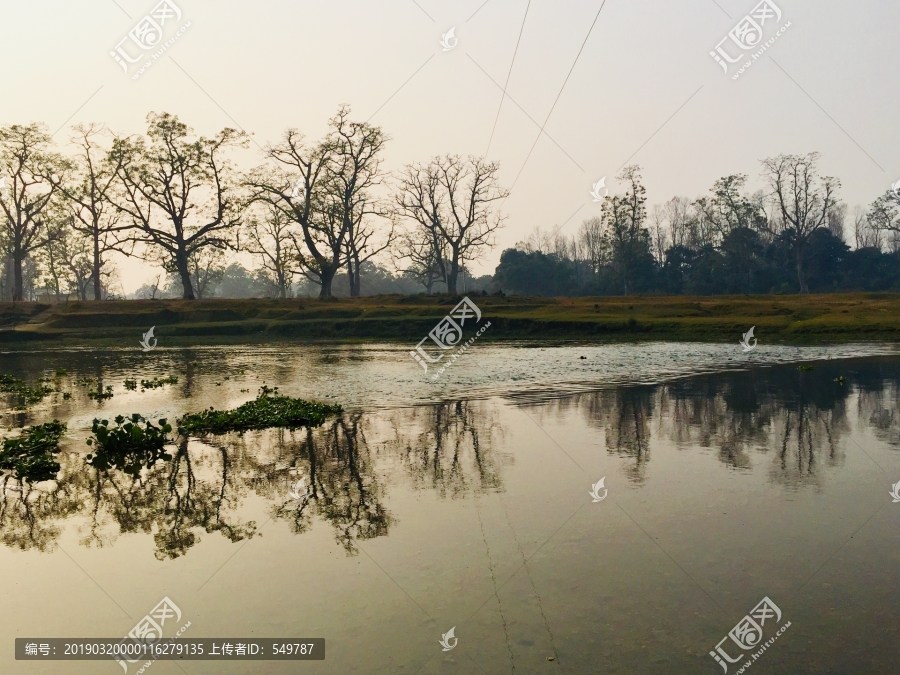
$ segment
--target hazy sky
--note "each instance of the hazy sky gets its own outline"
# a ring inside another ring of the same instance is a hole
[[[44,121],[63,145],[73,123],[99,121],[119,132],[143,132],[147,111],[171,111],[203,135],[231,125],[244,129],[262,146],[293,126],[316,140],[340,103],[350,104],[356,117],[382,126],[392,138],[384,157],[387,171],[446,152],[484,155],[497,120],[488,156],[501,162],[501,181],[513,191],[502,207],[508,218],[497,248],[474,268],[481,273],[492,272],[502,249],[525,237],[536,226],[561,225],[566,235],[601,208],[590,196],[591,184],[608,175],[606,186],[616,191],[614,176],[625,162],[641,164],[651,204],[677,195],[700,196],[723,174],[742,172],[759,187],[759,159],[781,153],[822,152],[822,172],[842,179],[841,197],[850,204],[868,204],[900,178],[899,3],[880,0],[774,0],[783,17],[762,11],[763,42],[790,25],[738,80],[731,79],[739,63],[726,74],[709,53],[757,6],[758,0],[271,0],[173,0],[182,14],[161,25],[166,40],[191,22],[163,56],[135,81],[109,54],[158,3],[154,0],[30,0],[5,4],[0,39],[3,79],[0,124]],[[117,261],[124,286],[129,293],[152,276],[148,265]],[[241,157],[244,167],[260,163],[261,151],[254,144]],[[455,26],[456,46],[444,52],[440,37]],[[733,58],[742,50],[729,38],[721,47]],[[142,52],[130,38],[121,47],[134,58]],[[500,100],[508,76],[507,98]]]

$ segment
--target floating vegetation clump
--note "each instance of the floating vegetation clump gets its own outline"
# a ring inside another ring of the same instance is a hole
[[[304,426],[317,426],[323,423],[327,416],[342,412],[341,406],[303,400],[278,394],[278,388],[262,386],[256,399],[243,404],[233,411],[218,411],[212,408],[196,414],[189,414],[179,420],[179,433],[207,433],[220,434],[229,432],[277,427],[294,428]]]
[[[0,450],[0,473],[8,474],[18,479],[36,482],[55,478],[61,466],[55,459],[55,454],[59,452],[58,442],[66,429],[66,424],[55,421],[24,429],[21,436],[4,439],[2,450]]]
[[[172,429],[165,419],[158,420],[158,426],[138,414],[132,414],[130,419],[120,415],[115,418],[115,425],[110,426],[108,420],[94,419],[92,426],[93,438],[86,441],[95,451],[87,457],[88,463],[97,470],[119,469],[128,474],[137,477],[143,467],[151,467],[159,460],[168,460],[172,458],[164,449],[171,441],[168,436]]]
[[[126,390],[135,391],[137,388],[137,379],[130,379],[126,378],[124,382],[124,386]]]
[[[17,402],[20,407],[35,404],[41,401],[46,396],[55,390],[46,384],[44,380],[39,380],[34,387],[30,387],[22,380],[11,375],[5,374],[0,374],[0,392],[11,394],[19,400]]]
[[[178,376],[168,376],[170,377],[160,378],[155,377],[151,380],[141,380],[141,389],[153,389],[161,387],[167,384],[177,384],[178,380]]]
[[[96,391],[92,390],[89,390],[87,396],[91,399],[99,401],[102,401],[113,397],[112,389],[112,385],[106,385],[105,390],[101,390],[99,384]]]

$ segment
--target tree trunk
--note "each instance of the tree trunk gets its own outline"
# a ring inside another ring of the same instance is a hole
[[[446,280],[448,294],[453,295],[457,295],[457,281],[459,273],[459,259],[458,254],[454,251],[453,257],[451,261],[450,270]]]
[[[100,258],[99,239],[98,234],[95,229],[93,245],[94,244],[93,258],[92,277],[94,288],[94,300],[99,302],[102,298],[100,270],[101,263]]]
[[[355,297],[359,297],[358,278],[358,270],[355,266],[353,257],[350,255],[347,262],[347,272],[350,296]]]
[[[796,264],[799,288],[799,292],[803,294],[808,292],[808,290],[803,273],[802,258],[802,253],[800,248],[798,246],[796,260]]]
[[[183,299],[190,300],[195,299],[190,271],[188,264],[187,256],[183,251],[176,254],[175,264],[183,286]]]
[[[13,257],[13,276],[14,278],[12,298],[13,302],[24,301],[23,265],[23,255],[14,252]]]
[[[359,297],[361,292],[360,265],[358,255],[352,253],[351,258],[348,262],[348,268],[350,287],[350,293],[351,297]]]
[[[332,282],[337,270],[331,266],[327,268],[323,268],[320,278],[321,282],[321,287],[319,297],[322,298],[328,298],[332,297]]]

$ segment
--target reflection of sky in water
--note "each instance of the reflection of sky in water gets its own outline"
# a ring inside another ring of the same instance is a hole
[[[478,672],[531,672],[719,672],[708,651],[765,595],[777,603],[793,626],[759,661],[777,672],[890,672],[898,614],[895,587],[900,512],[887,492],[900,478],[900,365],[891,357],[837,360],[841,356],[891,347],[761,347],[748,357],[772,367],[748,368],[738,346],[653,344],[532,349],[483,346],[473,357],[450,368],[440,389],[425,381],[407,352],[391,348],[229,347],[136,353],[79,351],[2,355],[0,369],[30,376],[67,368],[60,387],[75,394],[67,402],[55,394],[29,414],[6,414],[6,424],[68,420],[60,480],[5,492],[0,521],[4,597],[18,610],[0,621],[4,635],[119,636],[165,594],[177,602],[200,635],[326,637],[328,654],[324,672]],[[350,403],[348,413],[314,430],[272,430],[189,440],[136,481],[117,471],[101,475],[83,466],[84,442],[92,417],[138,412],[171,417],[203,406],[233,406],[253,396],[263,381],[295,396],[323,392]],[[124,392],[123,379],[178,374],[179,384],[147,392]],[[98,405],[74,379],[99,376],[114,387],[115,398]],[[261,662],[231,666],[229,672],[296,672],[291,663]],[[436,641],[454,624],[460,646],[444,655]],[[776,361],[830,357],[808,372]],[[604,476],[609,498],[592,504],[590,486]],[[195,661],[188,672],[219,673],[219,664]],[[96,663],[71,662],[66,672],[96,673]],[[0,645],[0,658],[11,658],[11,641]]]

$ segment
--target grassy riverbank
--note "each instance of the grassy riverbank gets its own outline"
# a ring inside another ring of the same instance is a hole
[[[0,303],[0,343],[83,342],[136,345],[144,332],[153,326],[160,345],[284,340],[327,341],[392,340],[418,342],[455,304],[459,298],[417,295],[330,299],[240,299],[73,302],[61,304]],[[796,342],[868,340],[900,340],[900,294],[855,294],[690,297],[665,296],[569,298],[472,297],[492,326],[482,340],[618,340],[641,339],[735,341],[753,324],[761,341]]]

